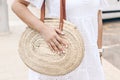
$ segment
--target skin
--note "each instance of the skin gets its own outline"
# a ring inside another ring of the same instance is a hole
[[[38,18],[32,14],[28,8],[27,8],[30,3],[23,0],[14,0],[14,1],[11,7],[15,14],[24,22],[30,27],[38,31],[43,37],[52,51],[59,53],[64,53],[64,49],[68,47],[68,43],[63,39],[62,38],[61,36],[64,36],[64,33],[57,28],[53,28],[47,27],[44,23],[39,20],[39,18]],[[98,26],[99,24],[98,33],[98,47],[101,48],[102,46],[102,28],[103,30],[102,26],[102,22],[101,11],[98,11]]]
[[[36,17],[33,15],[27,7],[30,3],[27,2],[23,0],[14,0],[14,1],[11,7],[15,14],[23,21],[30,27],[36,30],[42,35],[44,39],[47,43],[50,48],[53,52],[62,53],[64,53],[64,49],[68,47],[68,46],[67,42],[63,39],[62,40],[62,36],[64,36],[64,33],[60,30],[57,28],[48,27]]]
[[[97,39],[98,48],[101,49],[102,47],[102,38],[103,32],[103,28],[102,15],[102,11],[100,9],[98,12],[98,41]],[[102,52],[100,52],[100,57],[102,57]]]

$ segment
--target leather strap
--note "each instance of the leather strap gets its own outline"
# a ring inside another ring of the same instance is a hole
[[[66,19],[66,9],[65,5],[66,7],[65,3],[66,5],[66,0],[60,0],[60,20],[59,29],[62,30],[63,30],[63,23],[64,23],[63,19],[67,20]],[[41,19],[39,19],[43,22],[44,22],[45,16],[45,0],[44,0],[41,8]]]
[[[45,14],[45,0],[44,0],[41,8],[41,19],[39,19],[43,22],[44,22]]]

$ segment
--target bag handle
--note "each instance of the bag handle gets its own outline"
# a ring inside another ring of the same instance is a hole
[[[66,0],[60,0],[60,18],[59,29],[62,30],[63,30],[63,23],[64,23],[63,19],[67,20],[66,19],[66,11],[65,7],[66,9],[65,5],[66,7],[65,3],[66,5]],[[41,8],[41,19],[39,19],[43,22],[44,22],[45,16],[45,0],[44,0]]]

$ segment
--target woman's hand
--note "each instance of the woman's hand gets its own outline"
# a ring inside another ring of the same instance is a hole
[[[55,52],[60,53],[64,53],[65,46],[66,48],[68,46],[67,42],[63,39],[62,38],[61,36],[64,36],[64,34],[60,29],[51,27],[44,27],[41,31],[40,33],[43,37],[52,51]]]
[[[65,45],[66,47],[67,43],[64,39],[63,39],[59,36],[63,35],[61,31],[60,30],[56,28],[56,29],[54,28],[46,27],[46,25],[43,25],[45,24],[38,19],[40,18],[38,18],[31,13],[31,11],[26,7],[31,3],[29,3],[24,0],[14,0],[14,1],[11,7],[15,14],[23,21],[30,27],[41,33],[41,35],[42,35],[49,46],[51,50],[59,52],[63,52],[64,48]],[[24,12],[21,12],[22,11]]]

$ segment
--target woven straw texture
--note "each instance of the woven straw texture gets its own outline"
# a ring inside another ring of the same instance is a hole
[[[40,33],[28,27],[26,29],[22,35],[21,40],[20,38],[19,49],[19,53],[21,58],[26,65],[33,70],[39,73],[47,75],[54,76],[64,75],[72,71],[77,68],[80,64],[83,58],[84,54],[84,44],[83,39],[81,35],[79,30],[73,24],[69,22],[64,20],[64,24],[63,31],[65,34],[66,35],[62,37],[67,41],[69,45],[67,49],[65,50],[65,54],[60,55],[56,53],[53,53],[50,49],[46,42],[45,42],[43,38],[40,34]],[[58,27],[59,25],[59,19],[52,19],[47,18],[44,22],[48,27]]]

